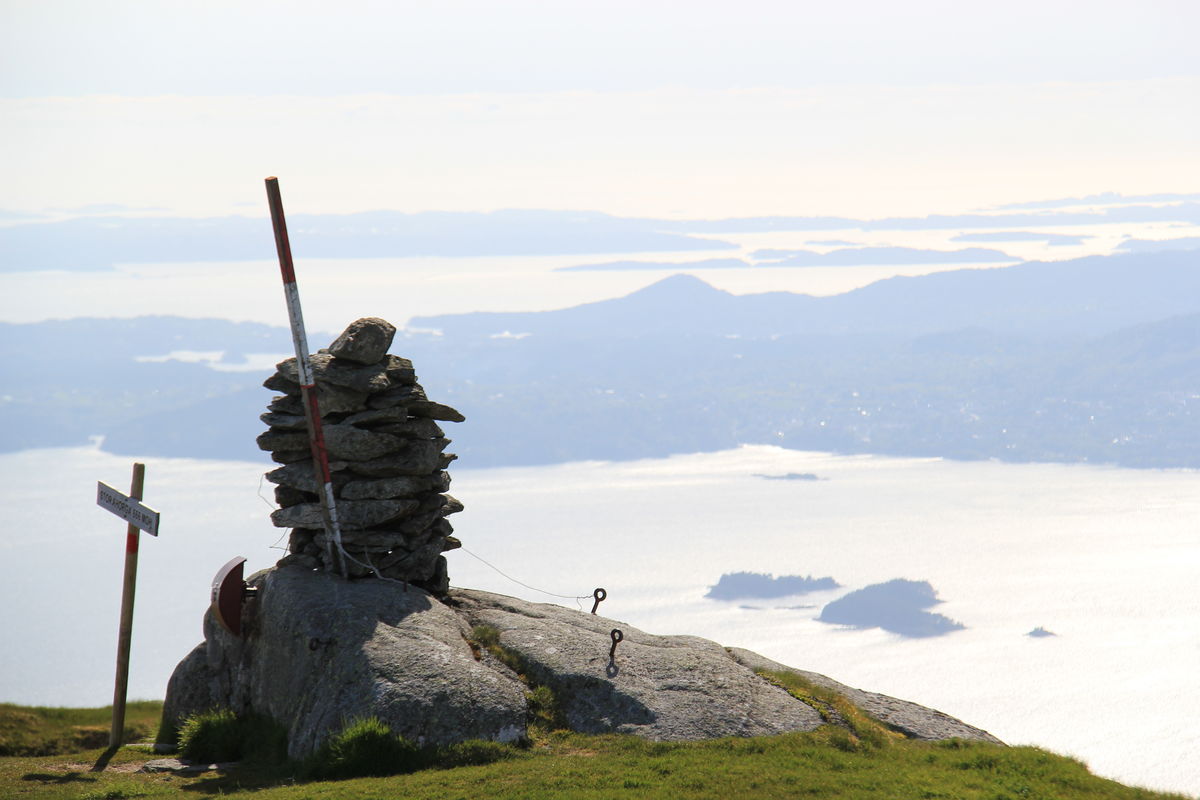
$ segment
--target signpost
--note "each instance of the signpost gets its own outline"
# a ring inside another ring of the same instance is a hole
[[[160,513],[140,503],[143,492],[145,469],[144,464],[134,463],[130,494],[126,495],[102,482],[98,482],[97,504],[128,522],[121,610],[110,744],[110,748],[120,747],[124,727],[135,591],[140,529],[157,537]]]
[[[139,502],[140,486],[133,490],[138,493],[128,497],[114,488],[102,482],[98,482],[97,504],[125,520],[133,526],[157,537],[160,514]],[[143,465],[137,464],[134,469],[140,468],[144,469]]]

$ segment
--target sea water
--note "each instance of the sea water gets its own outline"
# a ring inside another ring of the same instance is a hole
[[[642,461],[481,470],[455,469],[452,491],[467,507],[453,522],[466,548],[449,554],[451,583],[589,610],[594,587],[609,592],[599,613],[650,632],[693,634],[752,649],[785,663],[946,711],[1013,744],[1032,744],[1082,759],[1098,774],[1133,784],[1200,794],[1200,697],[1193,685],[1200,668],[1200,472],[847,456],[757,447]],[[6,518],[0,541],[0,700],[27,704],[102,705],[111,701],[125,524],[95,505],[96,480],[125,488],[131,462],[88,447],[0,454],[0,475]],[[246,556],[249,571],[271,566],[283,553],[282,532],[269,525],[271,487],[260,480],[269,463],[149,459],[144,502],[163,513],[159,538],[142,536],[129,697],[161,697],[173,667],[199,640],[212,574],[232,556]],[[943,636],[915,639],[873,629],[849,629],[817,621],[823,604],[857,588],[897,578],[929,582],[944,602],[930,609],[966,626]],[[704,595],[723,573],[741,571],[834,578],[840,589],[778,599],[711,600]],[[788,473],[816,475],[817,480],[779,480]],[[1038,626],[1056,634],[1039,638],[1026,635]]]

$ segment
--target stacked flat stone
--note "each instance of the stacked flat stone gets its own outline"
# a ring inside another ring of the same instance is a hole
[[[396,328],[380,318],[361,318],[350,325],[328,348],[310,356],[329,461],[348,576],[354,578],[376,575],[411,582],[438,595],[449,589],[444,552],[460,546],[446,517],[462,509],[461,503],[445,493],[451,480],[445,469],[457,456],[443,452],[450,443],[436,421],[462,422],[464,417],[454,409],[427,399],[409,360],[388,353]],[[311,454],[295,357],[277,364],[277,372],[262,384],[283,394],[274,398],[261,418],[270,428],[256,440],[282,466],[268,473],[279,508],[271,516],[276,527],[291,528],[288,554],[278,565],[298,564],[315,569],[340,569],[339,555],[324,528],[317,476]]]

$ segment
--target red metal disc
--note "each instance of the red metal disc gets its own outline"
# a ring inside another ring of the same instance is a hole
[[[213,580],[211,595],[211,607],[219,623],[234,636],[241,637],[241,613],[245,584],[243,580],[245,557],[235,557],[224,565],[217,573]]]

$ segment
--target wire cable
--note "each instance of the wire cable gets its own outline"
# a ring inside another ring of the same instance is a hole
[[[551,592],[531,585],[515,578],[501,570],[493,564],[465,547],[460,547],[461,550],[484,564],[502,576],[515,583],[531,590],[547,595],[559,598],[575,600],[579,606],[578,601],[591,598],[593,595],[586,595],[572,596]]]

